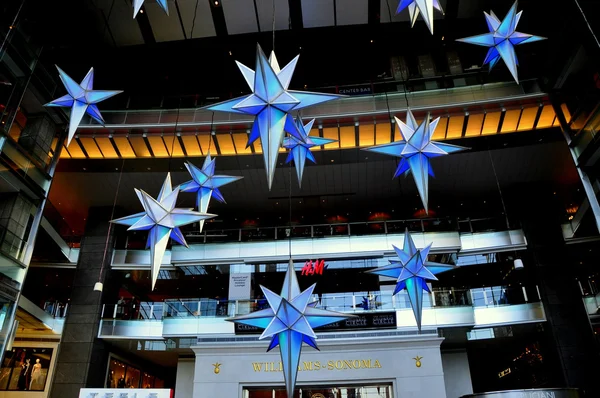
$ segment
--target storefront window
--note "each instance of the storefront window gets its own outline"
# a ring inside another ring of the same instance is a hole
[[[16,347],[11,351],[6,353],[0,372],[0,390],[19,391],[44,391],[52,357],[53,349],[49,348],[34,348]]]
[[[114,359],[111,359],[109,366],[107,385],[108,388],[125,388],[125,377],[126,365],[123,363]]]
[[[156,377],[152,374],[144,371],[136,367],[119,360],[111,357],[109,364],[106,386],[106,388],[116,388],[120,389],[127,388],[164,388],[164,381]]]
[[[142,388],[153,388],[154,386],[154,376],[150,375],[151,374],[144,373],[143,376],[142,384]]]
[[[126,388],[139,388],[140,382],[140,378],[141,374],[140,370],[129,366],[126,369]]]
[[[369,386],[353,386],[327,387],[323,386],[309,387],[303,386],[295,390],[294,398],[393,398],[391,385],[373,385]],[[249,388],[244,390],[244,398],[286,398],[287,396],[285,389],[277,388]]]

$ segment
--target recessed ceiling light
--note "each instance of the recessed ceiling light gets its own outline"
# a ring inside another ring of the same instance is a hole
[[[139,12],[143,14],[144,12],[143,8],[142,10],[141,8]]]

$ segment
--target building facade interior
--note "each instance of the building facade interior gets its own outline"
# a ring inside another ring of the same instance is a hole
[[[594,0],[566,0],[558,4],[529,0],[216,0],[83,0],[49,1],[13,0],[0,3],[0,397],[349,398],[600,397],[600,139],[600,3]],[[335,311],[348,319],[314,327],[315,339],[305,337],[295,382],[290,387],[284,352],[288,347],[280,335],[269,343],[260,327],[236,320],[271,311],[274,297],[296,278],[301,292],[310,289],[305,311]],[[402,262],[400,277],[377,270]],[[412,238],[417,253],[404,262]]]

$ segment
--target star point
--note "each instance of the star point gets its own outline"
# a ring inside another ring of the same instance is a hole
[[[343,97],[342,95],[296,91],[288,89],[299,56],[295,57],[288,65],[281,69],[274,53],[272,53],[268,59],[258,44],[254,71],[236,61],[238,67],[251,90],[252,94],[219,103],[206,108],[210,110],[246,114],[254,116],[254,121],[248,142],[248,146],[260,138],[265,165],[269,190],[271,189],[279,152],[284,136],[285,131],[299,139],[303,139],[295,129],[288,130],[286,126],[290,127],[294,122],[290,112],[313,105]]]
[[[286,131],[295,130],[297,134],[291,135],[285,138],[283,143],[283,147],[290,150],[285,163],[294,162],[298,180],[300,187],[302,182],[304,167],[307,159],[314,163],[317,163],[311,151],[311,148],[324,145],[335,141],[337,140],[318,137],[309,135],[315,120],[314,118],[305,125],[298,116],[294,124],[289,118],[290,124],[286,124]]]
[[[401,158],[394,175],[394,178],[408,172],[412,173],[415,182],[425,210],[428,213],[428,177],[434,175],[430,162],[431,158],[443,156],[468,149],[467,148],[445,143],[437,142],[431,140],[439,122],[440,117],[430,122],[429,113],[424,121],[419,125],[410,109],[407,114],[407,123],[402,122],[399,118],[395,117],[396,123],[400,131],[402,140],[386,144],[379,145],[364,149],[366,150],[387,155],[396,156]]]
[[[418,250],[407,228],[404,238],[404,244],[402,250],[393,245],[394,250],[398,256],[398,260],[390,260],[390,264],[366,272],[396,279],[396,285],[393,295],[398,293],[402,290],[406,288],[419,332],[421,329],[423,295],[423,291],[431,292],[426,282],[429,280],[437,280],[436,274],[456,268],[455,266],[446,264],[431,262],[427,261],[427,257],[431,248],[432,243],[423,249]]]
[[[193,179],[186,182],[179,186],[181,192],[188,192],[197,193],[197,200],[196,200],[198,211],[206,214],[211,198],[213,198],[220,202],[225,203],[225,199],[220,191],[220,187],[242,179],[243,177],[239,176],[219,175],[215,175],[216,158],[212,158],[210,154],[208,154],[201,169],[189,162],[185,162],[185,166]],[[200,220],[200,233],[203,230],[204,220]]]
[[[280,296],[261,285],[261,288],[270,307],[250,314],[227,319],[229,321],[257,327],[265,329],[259,339],[271,338],[267,352],[279,346],[288,398],[293,398],[302,346],[303,342],[318,350],[316,342],[317,337],[313,329],[317,327],[340,321],[355,316],[316,308],[314,303],[310,301],[316,284],[301,292],[299,286],[292,259],[290,260]]]
[[[143,190],[134,189],[145,211],[110,221],[114,223],[129,226],[128,231],[147,230],[149,234],[147,244],[151,251],[151,263],[152,291],[154,288],[169,239],[172,239],[187,247],[187,243],[179,227],[203,220],[215,217],[215,215],[175,207],[180,188],[178,187],[172,188],[170,173],[168,173],[156,200]]]
[[[135,19],[141,8],[144,3],[145,0],[133,0],[133,18]],[[169,15],[168,5],[167,0],[156,0],[156,1],[166,14]]]
[[[514,46],[537,41],[545,40],[545,37],[537,36],[515,31],[521,18],[522,12],[517,12],[518,3],[516,0],[502,21],[495,15],[493,11],[489,13],[484,13],[489,31],[489,33],[458,39],[457,41],[486,47],[490,47],[483,64],[489,64],[491,69],[502,59],[508,68],[516,82],[519,83],[518,73],[517,69],[518,61],[515,51]]]
[[[77,83],[59,67],[57,66],[60,78],[67,91],[67,94],[44,105],[50,107],[71,107],[69,122],[69,127],[66,146],[68,147],[83,117],[86,113],[96,121],[104,125],[104,120],[96,104],[115,95],[124,92],[120,90],[93,90],[94,67],[90,69],[80,84]]]
[[[433,33],[433,26],[434,14],[433,10],[436,9],[444,15],[444,12],[439,0],[400,0],[396,13],[397,14],[408,8],[411,24],[413,27],[419,15],[422,15],[423,18],[432,35]]]

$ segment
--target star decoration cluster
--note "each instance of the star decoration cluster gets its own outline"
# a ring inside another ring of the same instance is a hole
[[[519,82],[517,67],[518,61],[515,51],[514,46],[529,43],[547,39],[546,38],[525,33],[517,32],[516,29],[522,15],[522,11],[517,13],[518,2],[515,2],[505,17],[501,22],[492,10],[490,14],[484,12],[490,33],[478,35],[456,40],[458,41],[477,45],[481,46],[490,47],[483,64],[489,64],[491,69],[502,59],[510,71],[515,81]]]
[[[405,230],[403,249],[393,246],[399,260],[391,260],[389,265],[380,267],[366,272],[388,277],[395,278],[397,282],[393,295],[398,294],[401,290],[406,289],[419,331],[421,330],[423,294],[423,290],[431,293],[426,281],[430,280],[437,280],[435,275],[455,268],[455,266],[427,261],[427,257],[431,248],[432,244],[420,250],[416,248],[416,246],[408,230]]]
[[[296,118],[296,133],[285,138],[283,143],[283,147],[290,150],[286,162],[287,163],[294,161],[296,171],[299,184],[301,186],[304,168],[307,159],[314,163],[316,163],[314,156],[310,150],[311,148],[324,145],[336,141],[336,140],[312,136],[309,135],[315,120],[314,118],[305,125],[300,118]]]
[[[439,0],[400,0],[396,13],[396,15],[408,8],[411,23],[413,27],[419,15],[421,14],[432,35],[433,33],[433,29],[434,9],[436,9],[443,14],[444,12]]]
[[[145,211],[132,215],[114,220],[110,222],[129,226],[128,231],[149,231],[147,246],[151,251],[151,262],[152,290],[154,288],[166,249],[170,238],[187,247],[187,243],[179,227],[203,220],[215,217],[215,215],[194,211],[190,209],[175,208],[180,189],[179,187],[172,188],[170,172],[166,178],[156,200],[142,190],[134,189]]]
[[[432,137],[439,122],[440,118],[430,121],[429,114],[421,124],[418,124],[410,109],[407,114],[407,122],[403,123],[399,118],[395,117],[395,119],[400,131],[402,139],[393,143],[379,145],[364,149],[373,152],[400,157],[401,159],[394,175],[394,178],[406,172],[412,173],[415,182],[425,210],[428,212],[428,187],[429,175],[434,176],[433,170],[430,163],[430,159],[461,151],[468,148],[439,142],[432,141]]]
[[[259,44],[257,50],[255,71],[237,62],[237,65],[253,93],[249,95],[206,107],[210,110],[246,114],[254,116],[254,121],[248,142],[248,146],[260,138],[265,165],[269,189],[271,189],[279,151],[286,132],[301,141],[305,138],[299,133],[293,118],[290,112],[299,110],[309,106],[340,98],[341,95],[306,92],[290,90],[288,88],[299,57],[298,55],[287,65],[281,69],[273,52],[268,60]]]
[[[101,124],[104,124],[104,120],[96,104],[102,101],[122,92],[117,90],[93,90],[94,68],[91,68],[80,84],[76,82],[61,69],[57,66],[60,78],[68,94],[67,94],[44,105],[51,107],[71,107],[68,135],[66,146],[68,147],[83,117],[86,113]]]
[[[193,179],[180,185],[180,192],[192,192],[197,194],[197,208],[202,213],[206,213],[208,209],[209,203],[213,197],[220,202],[225,203],[225,199],[219,189],[222,186],[236,181],[243,178],[239,176],[215,175],[215,160],[208,154],[201,169],[188,162],[184,164]],[[200,232],[203,228],[204,220],[200,220]]]
[[[261,285],[261,287],[270,308],[228,319],[230,321],[265,329],[259,339],[271,338],[268,351],[279,346],[288,398],[293,398],[301,352],[304,343],[318,350],[316,341],[317,337],[313,329],[322,326],[344,320],[353,316],[353,315],[324,310],[315,308],[317,302],[310,302],[316,283],[301,293],[292,259],[290,260],[280,296]]]

